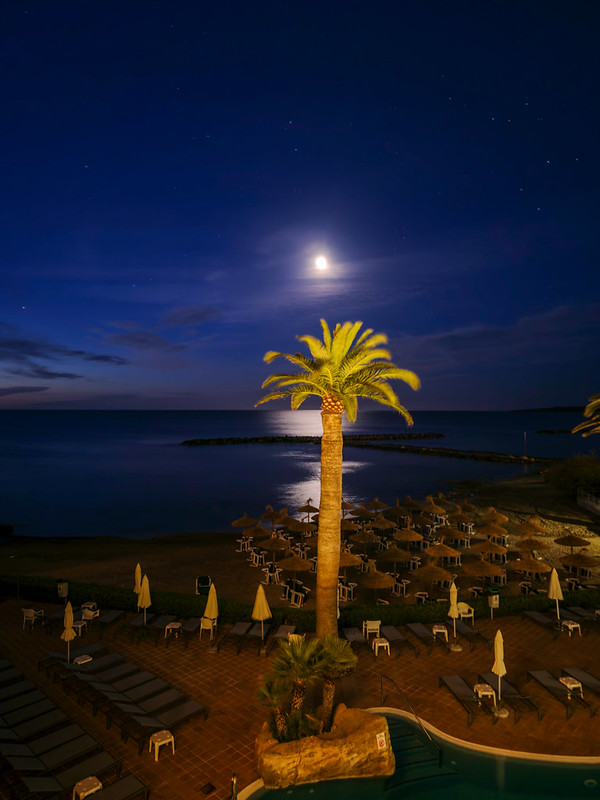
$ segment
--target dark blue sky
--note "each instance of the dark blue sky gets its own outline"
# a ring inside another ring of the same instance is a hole
[[[394,3],[312,2],[121,2],[6,2],[0,13],[3,109],[0,256],[0,408],[251,408],[270,369],[261,360],[266,350],[296,351],[295,334],[320,333],[319,317],[334,322],[357,319],[389,336],[393,361],[420,374],[423,386],[419,393],[397,386],[408,409],[500,409],[567,404],[580,405],[600,389],[599,149],[600,5],[596,0],[469,2],[398,0]],[[329,270],[316,271],[313,259],[322,252],[329,258]]]

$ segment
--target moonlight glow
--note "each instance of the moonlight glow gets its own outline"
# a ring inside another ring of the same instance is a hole
[[[319,255],[315,260],[315,265],[318,270],[326,270],[328,267],[328,262],[326,257],[322,255]]]

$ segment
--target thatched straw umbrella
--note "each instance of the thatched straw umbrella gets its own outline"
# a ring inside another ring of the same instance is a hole
[[[449,522],[453,525],[465,524],[465,525],[474,523],[472,516],[465,514],[459,506],[459,511],[449,514]]]
[[[462,570],[465,574],[477,577],[494,577],[504,575],[504,569],[499,566],[488,561],[483,560],[483,558],[479,559],[463,565]]]
[[[553,540],[557,544],[562,546],[569,547],[572,555],[574,547],[586,547],[589,543],[587,539],[578,536],[574,534],[567,528],[565,528],[566,534]]]
[[[428,495],[426,498],[426,502],[422,508],[422,513],[431,515],[448,516],[448,509],[439,505],[435,503],[432,496]]]
[[[377,556],[377,561],[393,562],[393,568],[394,574],[397,570],[396,565],[398,561],[406,561],[406,551],[394,544]]]
[[[378,516],[371,522],[367,523],[367,527],[379,530],[391,530],[397,527],[395,523],[388,519],[382,516]]]
[[[258,520],[254,519],[250,517],[245,512],[241,518],[237,519],[230,524],[234,527],[243,528],[247,528],[252,527],[258,524]]]
[[[408,543],[411,542],[417,542],[423,540],[423,535],[411,528],[405,528],[393,534],[393,538],[399,541]]]
[[[303,559],[293,553],[278,561],[278,567],[284,571],[293,573],[294,582],[296,579],[296,574],[299,572],[304,572],[309,571],[312,567],[312,562]]]
[[[420,511],[423,505],[418,501],[414,499],[409,495],[407,494],[402,504],[406,508],[412,511]]]
[[[244,535],[257,539],[268,538],[272,536],[272,531],[263,527],[260,524],[253,527],[244,530]]]
[[[376,570],[372,570],[369,572],[364,574],[360,581],[361,585],[367,588],[374,589],[375,599],[377,599],[377,593],[379,589],[390,588],[395,585],[396,581],[394,577],[385,573]]]
[[[320,510],[312,505],[312,499],[309,497],[307,503],[300,507],[295,510],[299,513],[306,514],[306,518],[305,520],[307,523],[310,519],[310,514],[316,513]]]
[[[260,519],[265,520],[270,522],[272,528],[274,521],[280,516],[280,512],[274,510],[271,505],[266,505],[265,512],[261,515]]]
[[[501,538],[506,537],[508,533],[507,529],[495,523],[488,523],[482,527],[477,530],[477,533],[486,536],[491,539],[497,538]]]
[[[515,547],[522,552],[532,552],[551,548],[549,544],[540,538],[532,536],[528,536],[518,539],[515,543]]]
[[[580,552],[575,554],[564,556],[559,559],[564,566],[588,569],[592,569],[600,565],[600,559],[588,555],[587,553]]]
[[[342,516],[343,517],[345,517],[347,512],[352,510],[354,509],[354,505],[346,501],[342,500],[341,506]]]
[[[385,502],[380,501],[378,497],[375,497],[374,499],[366,503],[364,507],[377,511],[381,511],[381,510],[389,507],[389,504],[383,503]]]
[[[533,535],[546,532],[546,530],[540,523],[541,521],[539,517],[535,516],[528,520],[518,523],[514,526],[516,532],[523,536],[528,535]]]
[[[364,545],[364,553],[366,556],[366,548],[367,544],[376,544],[381,540],[376,534],[369,530],[364,531],[360,531],[350,536],[350,539],[354,542]]]
[[[365,507],[366,506],[358,505],[352,512],[351,516],[355,519],[370,520],[374,518],[375,512]]]
[[[440,491],[435,499],[437,504],[446,508],[447,509],[456,509],[456,503],[449,499],[444,496]]]
[[[512,569],[529,574],[542,574],[551,572],[551,567],[545,563],[537,559],[531,558],[529,555],[512,562]]]
[[[362,561],[358,556],[351,553],[350,551],[343,549],[340,554],[339,566],[343,569],[344,573],[344,578],[346,578],[346,571],[348,567],[356,567],[361,565]]]
[[[491,554],[500,555],[507,553],[507,548],[494,542],[490,539],[485,540],[479,540],[472,544],[471,545],[470,550],[480,554],[484,557]]]
[[[279,551],[288,549],[289,543],[285,540],[279,537],[271,537],[261,544],[261,548],[268,551],[272,552],[272,561],[275,562],[275,553]]]
[[[459,551],[443,543],[442,543],[429,546],[426,551],[426,556],[435,559],[441,558],[456,557],[461,555]]]
[[[509,520],[508,516],[497,511],[494,507],[490,506],[482,515],[481,520],[486,523],[492,523],[499,524],[505,522]]]
[[[432,584],[435,582],[449,581],[453,578],[452,573],[442,567],[441,567],[430,562],[416,570],[413,574],[415,581],[420,581],[425,584]]]

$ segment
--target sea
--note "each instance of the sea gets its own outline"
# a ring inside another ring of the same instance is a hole
[[[190,532],[235,532],[231,523],[245,513],[258,519],[267,505],[293,513],[309,499],[319,506],[319,444],[297,443],[251,443],[192,447],[182,446],[182,441],[197,438],[321,435],[321,419],[319,410],[185,411],[29,411],[5,410],[0,412],[0,524],[15,525],[15,536],[60,537],[112,536],[136,539]],[[581,412],[554,411],[470,412],[416,412],[410,432],[443,434],[444,439],[424,439],[406,444],[557,458],[594,451],[594,436],[585,439],[567,432],[583,419]],[[408,494],[422,500],[426,494],[449,491],[456,481],[500,480],[518,476],[532,469],[526,466],[344,447],[343,497],[351,503],[364,503],[376,497],[391,504]],[[344,433],[395,434],[408,432],[404,421],[392,411],[363,411],[355,424],[344,423]]]

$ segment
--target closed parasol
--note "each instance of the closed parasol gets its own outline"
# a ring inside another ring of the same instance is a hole
[[[264,643],[264,621],[272,618],[272,614],[270,610],[262,584],[259,584],[256,594],[253,608],[251,616],[253,620],[261,622],[261,639]]]
[[[216,589],[214,583],[211,583],[209,590],[208,597],[203,616],[207,619],[216,620],[219,614]]]
[[[70,643],[77,635],[73,627],[73,611],[71,602],[70,601],[65,605],[64,618],[64,629],[61,635],[61,639],[67,642],[67,661],[70,662]]]
[[[548,590],[548,598],[556,601],[556,608],[557,620],[560,620],[560,616],[559,601],[563,601],[563,596],[557,572],[555,568],[553,568],[550,576]]]
[[[134,585],[133,592],[139,595],[141,588],[141,567],[139,563],[137,563],[134,573]]]
[[[508,710],[500,708],[502,693],[502,678],[507,672],[504,660],[504,647],[503,638],[500,630],[498,628],[494,641],[494,655],[495,659],[492,668],[492,672],[498,676],[498,694],[496,715],[500,717],[508,717]]]
[[[138,608],[142,608],[144,613],[144,624],[146,624],[146,620],[147,610],[152,604],[149,586],[149,581],[146,574],[144,574],[141,585],[141,589],[140,593],[138,597]]]
[[[453,644],[451,648],[454,652],[462,651],[462,647],[456,643],[456,620],[459,616],[458,603],[457,605],[458,591],[454,581],[453,581],[450,587],[449,598],[450,596],[450,606],[448,611],[448,615],[453,621]]]

